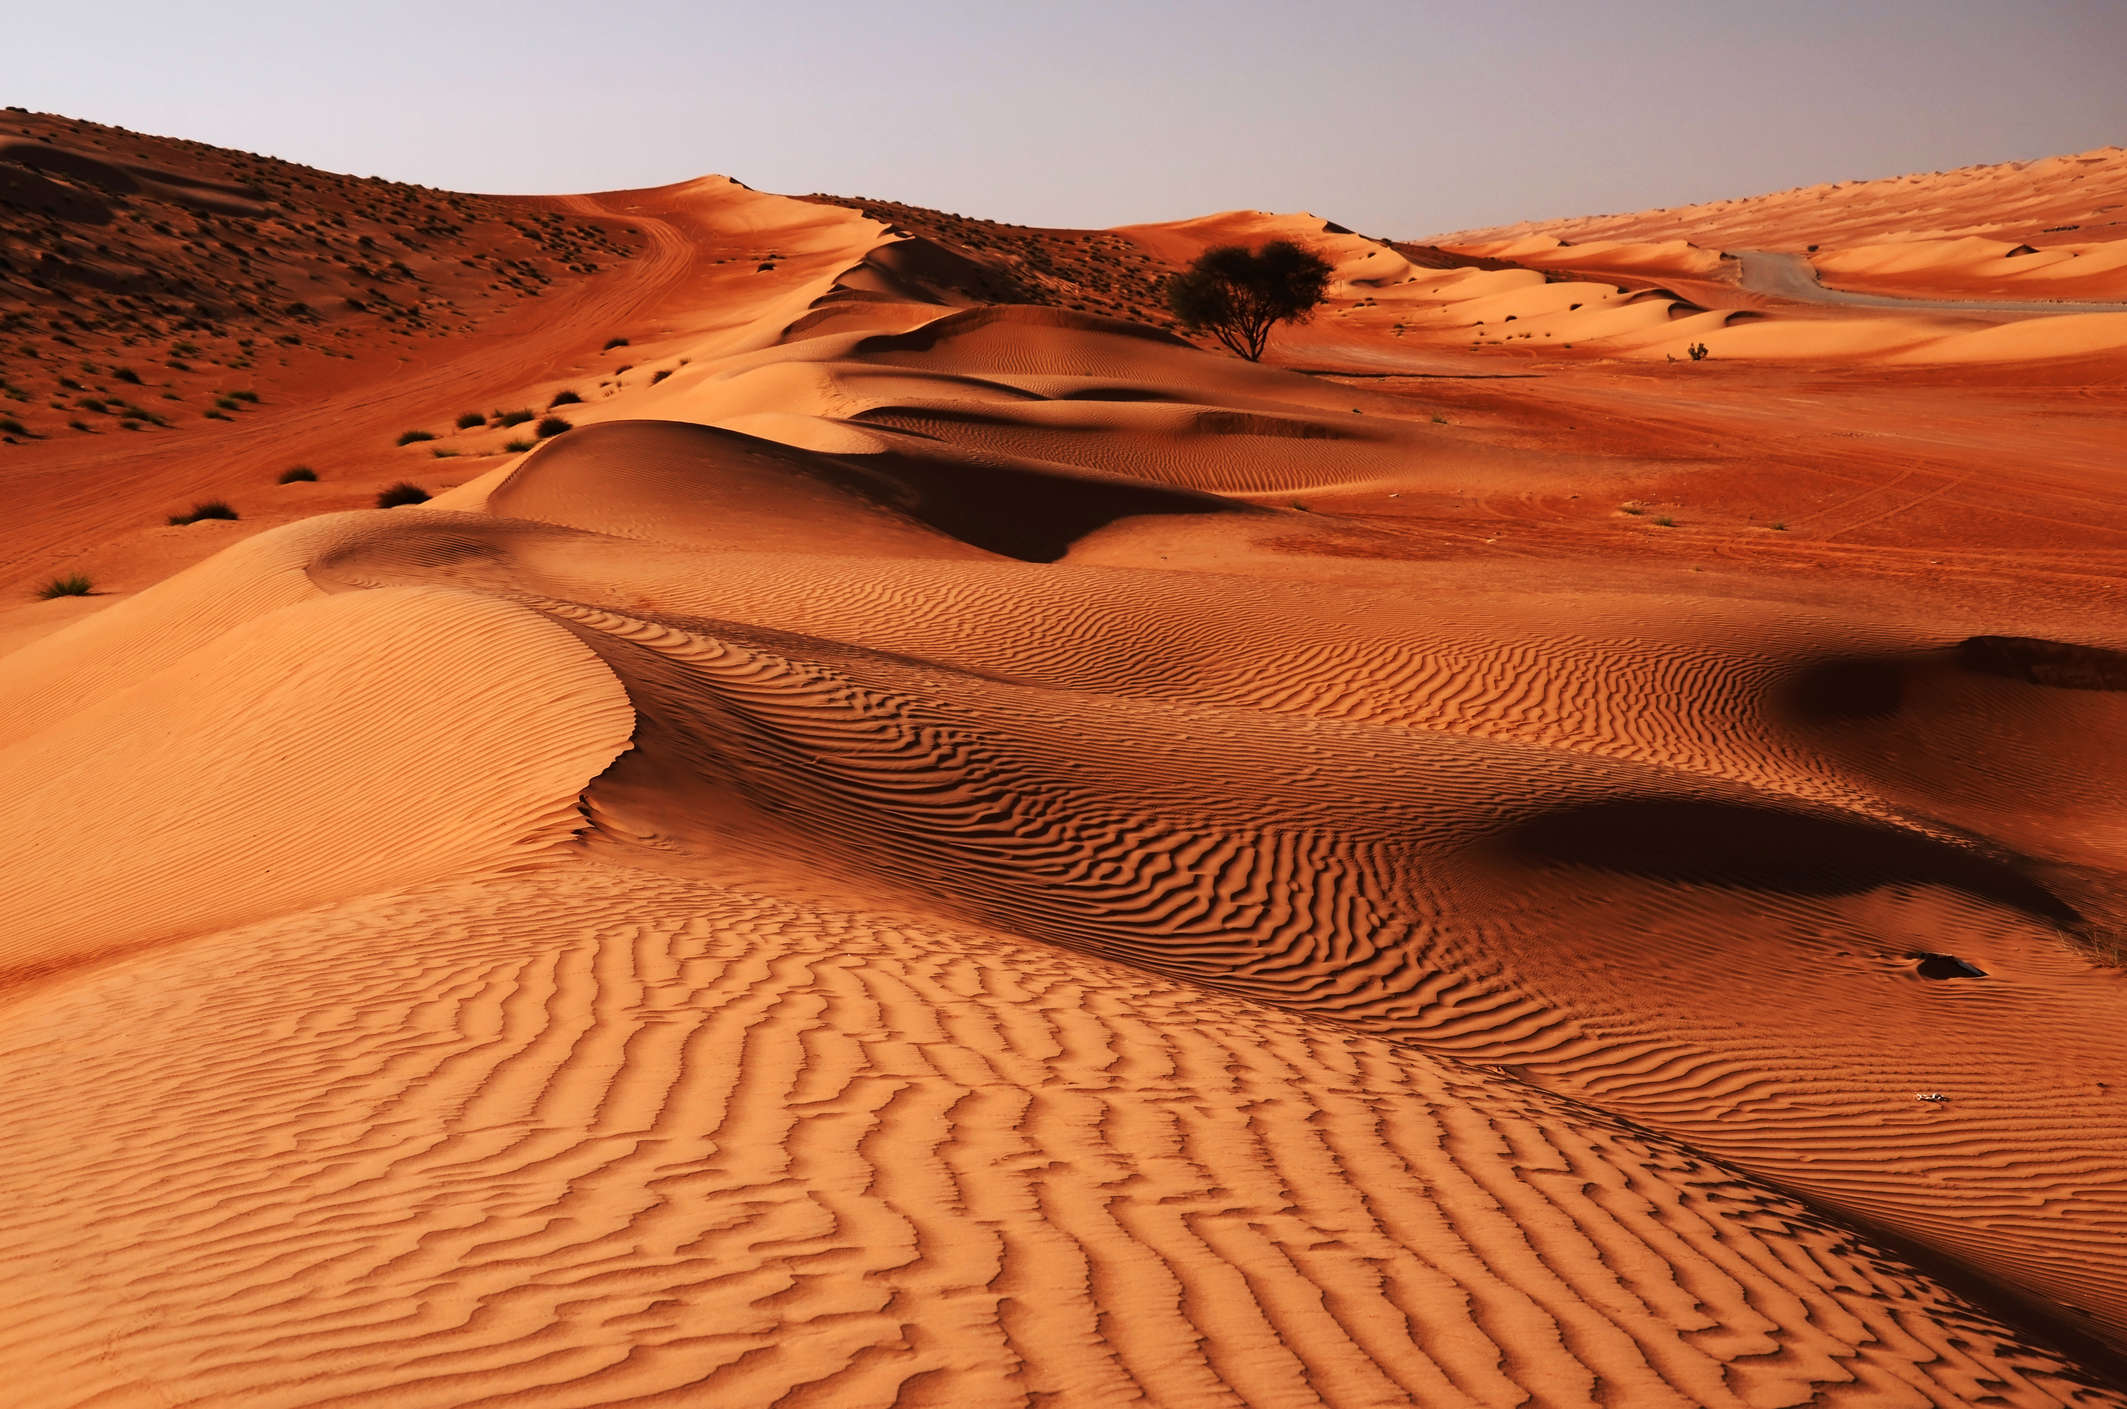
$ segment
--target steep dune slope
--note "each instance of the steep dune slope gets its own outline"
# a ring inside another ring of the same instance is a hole
[[[0,671],[0,807],[19,843],[0,922],[0,1345],[20,1404],[1901,1404],[2107,1404],[2127,1385],[2127,970],[2127,774],[2100,742],[2127,730],[2126,530],[2106,468],[2120,367],[2102,350],[2037,388],[1986,363],[1899,373],[1870,355],[1806,380],[1742,363],[1668,369],[1657,341],[1727,316],[1668,293],[1403,252],[1308,217],[1239,213],[1073,241],[914,210],[796,201],[709,179],[555,203],[578,220],[642,233],[642,255],[543,294],[543,312],[243,428],[233,457],[69,459],[41,445],[15,469],[50,505],[6,537],[26,576],[69,543],[142,587],[114,601],[34,604]],[[1255,367],[1112,314],[1204,244],[1283,233],[1320,245],[1338,269],[1332,305]],[[178,555],[131,528],[156,494],[230,492],[289,450],[361,442],[370,486],[454,448],[447,491],[418,508],[243,519]],[[1597,321],[1659,365],[1591,369],[1528,345]],[[492,418],[452,432],[457,407],[548,406],[572,427],[516,452]],[[1469,347],[1461,317],[1514,330]]]

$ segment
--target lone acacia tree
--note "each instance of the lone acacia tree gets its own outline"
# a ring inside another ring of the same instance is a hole
[[[1169,279],[1166,290],[1168,307],[1187,330],[1209,330],[1232,351],[1251,361],[1259,361],[1273,326],[1283,322],[1304,322],[1324,299],[1333,268],[1322,257],[1290,240],[1274,240],[1253,251],[1234,244],[1207,249],[1185,272]]]

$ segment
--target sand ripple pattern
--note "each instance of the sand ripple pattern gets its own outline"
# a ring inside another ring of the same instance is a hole
[[[589,865],[505,885],[432,891],[241,931],[99,976],[12,1013],[0,1045],[1,1109],[44,1117],[0,1162],[10,1186],[66,1190],[60,1201],[11,1204],[0,1230],[0,1333],[15,1403],[344,1405],[1217,1403],[2106,1404],[2119,1399],[1878,1246],[1690,1151],[1481,1071],[1132,970],[1031,947],[1004,964],[986,937]],[[77,1314],[98,1301],[132,1309],[120,1335]]]

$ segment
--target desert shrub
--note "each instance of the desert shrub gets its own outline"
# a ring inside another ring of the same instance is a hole
[[[1673,517],[1666,515],[1662,515],[1656,517],[1653,521],[1656,525],[1664,527],[1676,527],[1676,521]]]
[[[625,337],[614,337],[607,340],[604,344],[602,350],[611,350],[629,345],[629,340]]]
[[[168,522],[172,525],[185,525],[206,520],[237,520],[240,516],[227,502],[219,500],[211,500],[197,504],[188,513],[170,515]]]
[[[535,434],[540,440],[559,435],[572,428],[572,423],[558,416],[549,416],[540,420],[535,429]]]
[[[379,508],[389,508],[426,502],[431,497],[426,490],[414,483],[401,481],[380,492],[376,501]]]
[[[426,430],[418,429],[409,429],[401,433],[396,442],[399,447],[432,440],[436,438],[435,434]]]
[[[259,394],[254,390],[238,390],[230,394],[232,398],[238,401],[250,404],[257,404],[261,401]]]
[[[655,385],[667,378],[672,374],[670,369],[661,369],[654,372],[650,380],[650,385]]]
[[[1293,242],[1274,239],[1255,251],[1234,244],[1207,249],[1186,271],[1167,280],[1166,297],[1170,311],[1186,329],[1210,331],[1224,346],[1253,362],[1260,359],[1272,329],[1279,323],[1305,321],[1325,298],[1333,269],[1321,256]]]
[[[0,433],[28,437],[30,433],[24,424],[20,420],[13,417],[0,417]]]
[[[494,420],[497,425],[505,428],[512,427],[532,421],[537,414],[529,409],[519,409],[511,411],[494,413]]]
[[[129,367],[118,367],[113,369],[112,374],[116,380],[133,385],[142,385],[141,377],[135,370]]]
[[[234,396],[223,395],[216,398],[214,403],[217,408],[223,411],[233,411],[238,410],[241,404]]]
[[[304,482],[315,482],[319,479],[316,471],[309,466],[295,466],[283,472],[278,481],[282,485]]]
[[[508,453],[520,453],[529,450],[533,447],[533,442],[519,438],[507,441],[503,449]]]
[[[438,447],[431,450],[432,457],[438,459],[456,458],[461,452],[455,448]]]
[[[63,597],[92,595],[92,582],[85,574],[73,573],[51,579],[38,589],[37,595],[42,601]]]
[[[457,428],[461,430],[475,428],[485,424],[486,418],[482,413],[470,411],[460,414],[457,418],[455,423]]]
[[[550,401],[548,409],[569,404],[577,404],[581,402],[581,396],[573,390],[565,389],[556,394]]]
[[[1709,348],[1702,342],[1694,342],[1687,347],[1687,353],[1693,362],[1703,360],[1709,356]]]

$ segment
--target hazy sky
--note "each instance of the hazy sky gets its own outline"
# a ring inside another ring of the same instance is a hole
[[[719,171],[769,191],[870,195],[1029,224],[1105,225],[1243,207],[1310,210],[1370,233],[1402,237],[1528,218],[1639,209],[1814,183],[2038,156],[2127,141],[2127,0],[1754,0],[1512,0],[978,4],[936,0],[520,3],[66,1],[8,6],[6,102],[350,171],[475,191],[576,191],[656,184]]]

